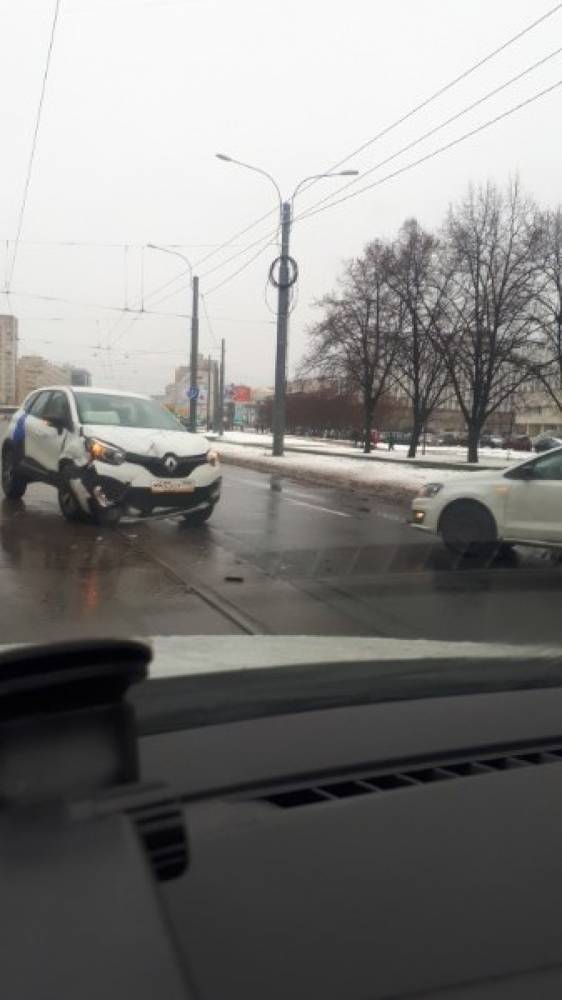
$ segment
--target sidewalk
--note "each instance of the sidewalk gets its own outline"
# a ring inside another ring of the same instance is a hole
[[[462,472],[479,471],[483,469],[500,470],[520,460],[524,460],[526,453],[520,452],[510,452],[500,449],[481,449],[479,463],[466,463],[466,448],[441,448],[436,446],[427,449],[425,456],[420,454],[414,458],[407,458],[407,446],[396,445],[392,453],[388,451],[386,445],[380,445],[368,455],[349,444],[324,439],[302,438],[289,435],[285,439],[285,453],[314,455],[323,457],[344,458],[352,461],[390,463],[418,468],[441,470],[457,469]],[[221,447],[258,448],[262,451],[271,451],[272,439],[269,434],[259,434],[251,432],[226,432],[223,438],[215,438]]]

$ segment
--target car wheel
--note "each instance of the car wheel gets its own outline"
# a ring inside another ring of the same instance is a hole
[[[69,477],[63,468],[61,471],[58,489],[58,495],[59,507],[63,516],[66,520],[75,522],[88,520],[87,514],[83,510],[72,489]]]
[[[446,508],[441,517],[439,530],[445,544],[449,549],[457,554],[466,555],[470,554],[479,555],[494,547],[497,541],[496,525],[492,516],[482,505],[469,501],[460,501]]]
[[[2,458],[2,489],[7,499],[14,500],[19,500],[24,494],[28,485],[26,480],[18,471],[15,456],[11,448],[5,448]]]
[[[191,512],[187,512],[181,516],[185,523],[197,526],[206,523],[213,513],[215,504],[211,504],[204,509]]]

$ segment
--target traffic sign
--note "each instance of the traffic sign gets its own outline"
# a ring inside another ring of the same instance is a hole
[[[191,400],[197,400],[199,395],[199,390],[198,386],[194,385],[189,387],[186,391],[187,397]]]

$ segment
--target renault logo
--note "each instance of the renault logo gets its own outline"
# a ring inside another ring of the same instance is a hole
[[[177,459],[172,455],[167,455],[164,459],[164,464],[166,469],[170,474],[176,471],[178,464]]]

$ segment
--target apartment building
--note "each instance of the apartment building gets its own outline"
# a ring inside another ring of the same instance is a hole
[[[197,410],[199,423],[209,423],[214,412],[216,395],[218,388],[218,362],[210,359],[202,355],[198,355],[197,385],[199,390]],[[165,395],[165,403],[173,409],[179,416],[186,417],[189,413],[189,403],[188,392],[192,383],[190,369],[186,366],[181,366],[176,369],[174,382],[166,386]]]
[[[17,357],[18,323],[16,317],[9,315],[0,315],[0,403],[13,406],[16,402],[16,371]]]
[[[20,358],[17,364],[16,391],[17,401],[20,404],[29,392],[46,385],[56,385],[71,384],[71,374],[68,366],[55,364],[40,356],[28,355]]]

